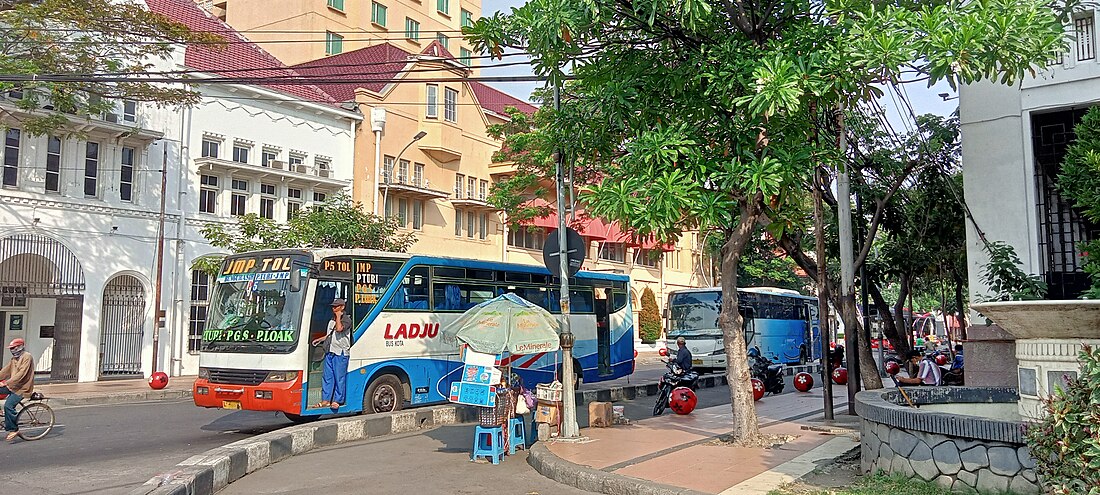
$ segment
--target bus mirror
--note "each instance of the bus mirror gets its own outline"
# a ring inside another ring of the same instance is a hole
[[[301,289],[302,280],[301,273],[301,269],[295,268],[290,271],[290,292],[299,292]]]

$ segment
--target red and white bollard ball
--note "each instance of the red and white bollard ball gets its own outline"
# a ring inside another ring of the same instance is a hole
[[[754,378],[751,380],[753,389],[753,395],[754,401],[758,401],[763,397],[765,393],[765,389],[764,384],[761,380]]]
[[[678,415],[685,415],[691,413],[697,405],[697,396],[689,387],[678,387],[672,390],[669,407]]]
[[[845,385],[848,380],[848,374],[846,368],[842,367],[838,367],[833,371],[832,376],[833,381],[837,384],[841,385]]]
[[[795,389],[801,392],[809,392],[813,386],[814,382],[813,376],[809,373],[805,372],[800,372],[794,376],[794,385]]]
[[[168,375],[164,372],[158,371],[152,374],[149,380],[149,385],[152,389],[159,390],[164,388],[168,385],[169,379]]]

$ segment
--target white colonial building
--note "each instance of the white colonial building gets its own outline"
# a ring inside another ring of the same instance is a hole
[[[960,93],[960,114],[966,201],[976,223],[989,241],[1003,241],[1014,247],[1023,262],[1023,271],[1041,276],[1048,283],[1050,299],[1074,299],[1089,285],[1088,278],[1083,272],[1078,243],[1100,237],[1100,227],[1085,220],[1056,189],[1055,184],[1067,146],[1074,138],[1074,127],[1088,108],[1100,102],[1100,60],[1096,52],[1096,13],[1089,10],[1076,14],[1066,31],[1071,40],[1068,52],[1046,70],[1011,87],[987,83],[963,87]],[[975,316],[968,337],[990,342],[987,358],[991,373],[983,383],[1016,385],[1016,365],[1010,336],[984,325],[984,319]],[[967,239],[970,297],[973,302],[991,291],[981,282],[982,266],[988,261],[977,231],[968,221]],[[971,383],[971,364],[975,358],[967,349],[967,383]]]
[[[194,259],[214,252],[199,231],[208,222],[230,222],[233,216],[252,213],[282,221],[297,210],[351,187],[355,127],[363,120],[358,112],[343,108],[315,86],[278,84],[279,79],[296,77],[296,73],[187,1],[149,0],[150,8],[199,30],[222,32],[233,41],[225,49],[183,48],[160,69],[193,71],[191,77],[202,78],[244,69],[271,79],[273,85],[195,85],[204,95],[200,104],[181,110],[120,101],[115,112],[95,117],[71,116],[70,124],[53,135],[31,136],[19,126],[26,115],[13,104],[20,94],[0,98],[0,122],[5,138],[0,158],[0,340],[25,337],[42,378],[65,382],[148,376],[152,370],[157,245],[163,236],[162,303],[165,317],[157,368],[177,375],[197,372],[197,344],[204,322],[209,279],[189,269]],[[159,235],[162,173],[166,185],[163,235]]]

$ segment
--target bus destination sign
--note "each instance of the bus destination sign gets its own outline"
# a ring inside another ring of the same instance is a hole
[[[239,328],[237,329],[207,329],[203,331],[202,340],[209,342],[251,342],[274,343],[287,343],[295,341],[295,330],[259,329],[251,329]]]
[[[267,257],[247,257],[227,259],[217,280],[224,283],[229,282],[280,280],[289,279],[292,262],[291,256],[271,256]]]

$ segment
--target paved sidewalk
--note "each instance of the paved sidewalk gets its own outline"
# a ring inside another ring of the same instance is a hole
[[[49,400],[51,405],[62,406],[100,405],[150,401],[151,400],[176,400],[190,398],[195,376],[170,377],[168,386],[160,390],[151,389],[147,380],[142,378],[75,383],[35,384],[35,391],[44,394]]]
[[[822,428],[822,392],[819,387],[808,393],[795,393],[767,397],[756,403],[763,434],[796,436],[789,442],[773,449],[732,447],[717,441],[721,435],[729,433],[732,414],[728,404],[699,410],[682,417],[667,411],[663,417],[649,418],[626,425],[603,429],[589,428],[581,431],[589,440],[581,443],[552,442],[547,444],[549,451],[563,462],[552,462],[548,468],[533,463],[543,474],[571,485],[570,468],[582,473],[571,478],[580,480],[578,488],[595,489],[584,485],[594,471],[606,478],[617,478],[616,483],[631,482],[616,475],[634,478],[635,484],[655,483],[710,494],[763,494],[810,472],[821,463],[825,463],[858,446],[858,422],[845,415],[846,393],[841,387],[834,387],[837,424],[835,428]]]

